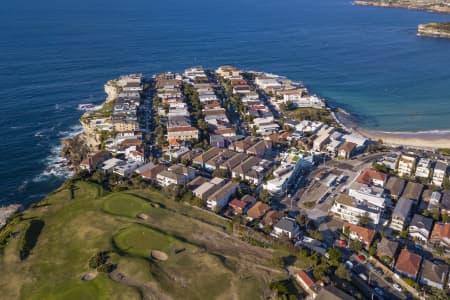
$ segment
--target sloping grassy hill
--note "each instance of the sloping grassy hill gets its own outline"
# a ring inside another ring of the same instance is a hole
[[[165,198],[159,191],[139,190],[107,194],[98,186],[87,182],[77,182],[72,201],[70,189],[62,187],[41,202],[14,219],[0,235],[0,288],[2,299],[213,299],[258,299],[268,295],[269,282],[283,276],[276,266],[272,266],[272,252],[268,250],[251,246],[228,234],[229,222],[210,213]],[[152,250],[162,251],[168,255],[168,261],[156,261],[149,256]],[[107,253],[107,260],[95,265],[99,253]],[[85,282],[81,279],[85,274],[96,275],[94,279]],[[105,270],[113,266],[114,281]],[[143,214],[145,218],[136,217]]]

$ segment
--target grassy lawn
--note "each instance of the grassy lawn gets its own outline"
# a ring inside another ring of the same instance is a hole
[[[279,274],[255,268],[255,264],[270,265],[271,250],[253,247],[227,234],[228,222],[212,214],[166,198],[163,194],[152,190],[136,190],[107,194],[97,185],[85,182],[77,182],[73,201],[68,189],[63,187],[55,191],[43,201],[26,211],[7,230],[16,234],[0,251],[0,288],[3,299],[141,299],[141,293],[137,288],[114,282],[103,272],[90,282],[82,282],[81,277],[88,272],[95,271],[89,267],[89,258],[101,251],[112,251],[109,262],[117,264],[119,271],[141,285],[151,282],[157,285],[161,292],[176,299],[230,299],[257,299],[267,288],[270,281]],[[160,250],[168,253],[169,259],[163,262],[149,260],[150,250]],[[29,252],[27,257],[20,259],[20,253],[25,245]],[[148,220],[140,220],[135,216],[143,212],[148,216]],[[44,226],[38,226],[41,221]]]
[[[306,120],[315,121],[320,121],[330,125],[336,124],[336,123],[330,112],[326,109],[308,108],[294,108],[296,109],[286,110],[285,112],[288,116],[298,121]]]
[[[168,255],[174,242],[173,238],[165,234],[160,233],[156,231],[141,225],[133,225],[117,233],[113,238],[115,245],[122,251],[134,255],[145,257],[149,258],[151,250],[158,250],[165,251]]]

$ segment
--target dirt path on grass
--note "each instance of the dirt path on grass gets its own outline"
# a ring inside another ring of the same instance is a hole
[[[131,278],[124,275],[117,269],[109,274],[109,276],[113,281],[129,286],[134,287],[140,290],[142,294],[142,300],[172,300],[172,298],[161,291],[157,285],[153,283],[141,284],[138,283]]]

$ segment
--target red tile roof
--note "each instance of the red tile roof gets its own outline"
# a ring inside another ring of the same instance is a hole
[[[375,230],[370,229],[357,225],[346,222],[345,221],[343,226],[344,228],[348,227],[350,231],[350,232],[354,232],[368,245],[370,245],[374,239],[376,234]]]
[[[305,271],[301,270],[296,274],[298,279],[302,281],[307,287],[311,288],[317,284],[314,281]]]
[[[247,206],[247,203],[243,201],[236,199],[234,199],[228,204],[235,209],[238,208],[242,210]]]
[[[434,243],[437,242],[438,242],[444,238],[446,238],[450,239],[450,223],[443,223],[445,224],[440,223],[436,223],[433,228],[430,239],[430,241]]]
[[[386,174],[376,170],[372,168],[365,168],[358,177],[357,176],[356,182],[369,185],[372,181],[373,180],[385,181],[387,179],[387,175]]]
[[[397,259],[396,266],[395,264],[395,269],[399,271],[400,272],[408,274],[415,277],[417,274],[419,270],[422,258],[422,257],[409,251],[405,249],[402,249]]]

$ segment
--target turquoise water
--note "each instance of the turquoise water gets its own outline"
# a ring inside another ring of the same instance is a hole
[[[0,163],[0,203],[19,202],[28,203],[37,200],[61,183],[63,177],[46,173],[47,165],[56,159],[60,140],[66,136],[77,131],[78,119],[81,113],[75,109],[79,103],[93,102],[100,103],[103,98],[103,82],[124,73],[139,72],[146,74],[168,70],[179,71],[186,67],[199,64],[214,68],[223,64],[232,64],[242,68],[268,71],[303,81],[310,89],[354,114],[361,126],[372,129],[395,130],[427,130],[450,129],[450,40],[418,38],[414,35],[418,23],[449,20],[450,16],[431,14],[426,12],[351,6],[350,1],[336,0],[299,1],[293,0],[257,0],[127,1],[76,1],[76,5],[46,0],[36,3],[16,2],[3,4],[0,10],[0,149],[2,156]]]

